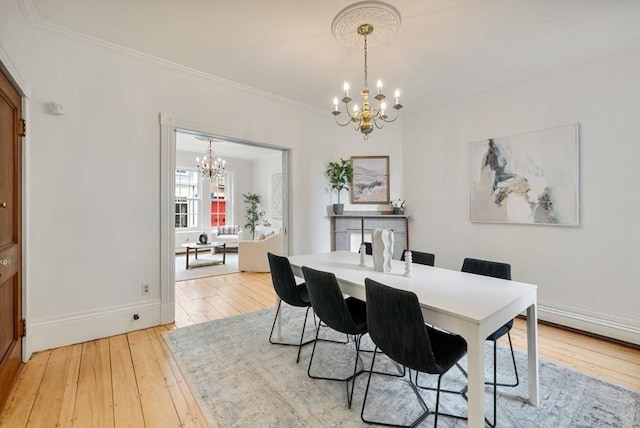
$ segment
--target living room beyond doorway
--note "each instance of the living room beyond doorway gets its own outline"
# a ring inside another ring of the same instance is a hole
[[[286,225],[286,174],[287,150],[185,130],[176,130],[174,205],[175,263],[175,281],[211,276],[238,271],[238,241],[258,239],[267,235],[280,232]],[[252,230],[247,226],[246,209],[243,197],[247,194],[257,194],[260,200],[258,210],[262,214]],[[206,242],[210,248],[197,250],[197,262],[195,251],[199,242]],[[225,263],[220,262],[223,257],[221,243],[225,244]],[[189,246],[189,267],[187,267],[186,253]]]

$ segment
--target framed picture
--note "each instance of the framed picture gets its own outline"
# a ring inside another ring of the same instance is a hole
[[[390,204],[389,175],[389,156],[355,156],[351,158],[351,163],[354,170],[350,191],[350,199],[352,204]]]
[[[577,123],[559,127],[510,136],[486,139],[470,143],[469,167],[470,171],[470,188],[469,219],[473,222],[485,222],[577,226],[579,222],[578,185],[578,156],[579,128]]]
[[[272,177],[271,189],[272,193],[271,205],[272,209],[272,218],[278,219],[282,219],[282,207],[283,189],[282,174],[280,173],[278,174],[273,174]]]
[[[217,187],[220,188],[224,188],[225,186],[226,179],[225,174],[218,174],[217,177]]]

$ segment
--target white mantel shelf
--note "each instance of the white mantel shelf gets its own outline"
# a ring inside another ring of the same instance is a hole
[[[375,214],[360,214],[356,215],[352,214],[334,215],[329,216],[331,217],[338,218],[359,218],[363,217],[368,218],[409,218],[409,216],[405,215],[383,214],[377,214],[373,213]]]
[[[380,212],[376,211],[348,211],[341,215],[332,214],[328,217],[333,217],[338,218],[343,217],[350,218],[354,217],[359,218],[363,217],[368,218],[388,217],[403,218],[410,218],[406,215],[398,215],[392,214],[392,211],[384,211]]]

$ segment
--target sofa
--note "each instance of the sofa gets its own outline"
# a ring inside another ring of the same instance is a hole
[[[239,225],[226,225],[224,226],[218,226],[214,227],[211,233],[211,241],[223,242],[227,244],[226,247],[227,249],[232,248],[238,248],[238,242],[241,238],[242,230]]]
[[[268,251],[277,254],[282,254],[282,236],[279,232],[259,240],[242,240],[238,242],[238,270],[252,272],[269,272],[270,270],[267,255]]]

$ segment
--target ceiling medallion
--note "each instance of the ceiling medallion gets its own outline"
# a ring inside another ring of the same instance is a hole
[[[368,41],[370,46],[376,46],[388,40],[396,33],[400,26],[401,20],[399,12],[391,5],[378,1],[363,1],[347,7],[338,13],[334,19],[332,25],[332,33],[337,40],[350,47],[362,47],[362,37],[358,33],[358,28],[364,24],[369,24],[375,28],[375,32],[368,36]]]

